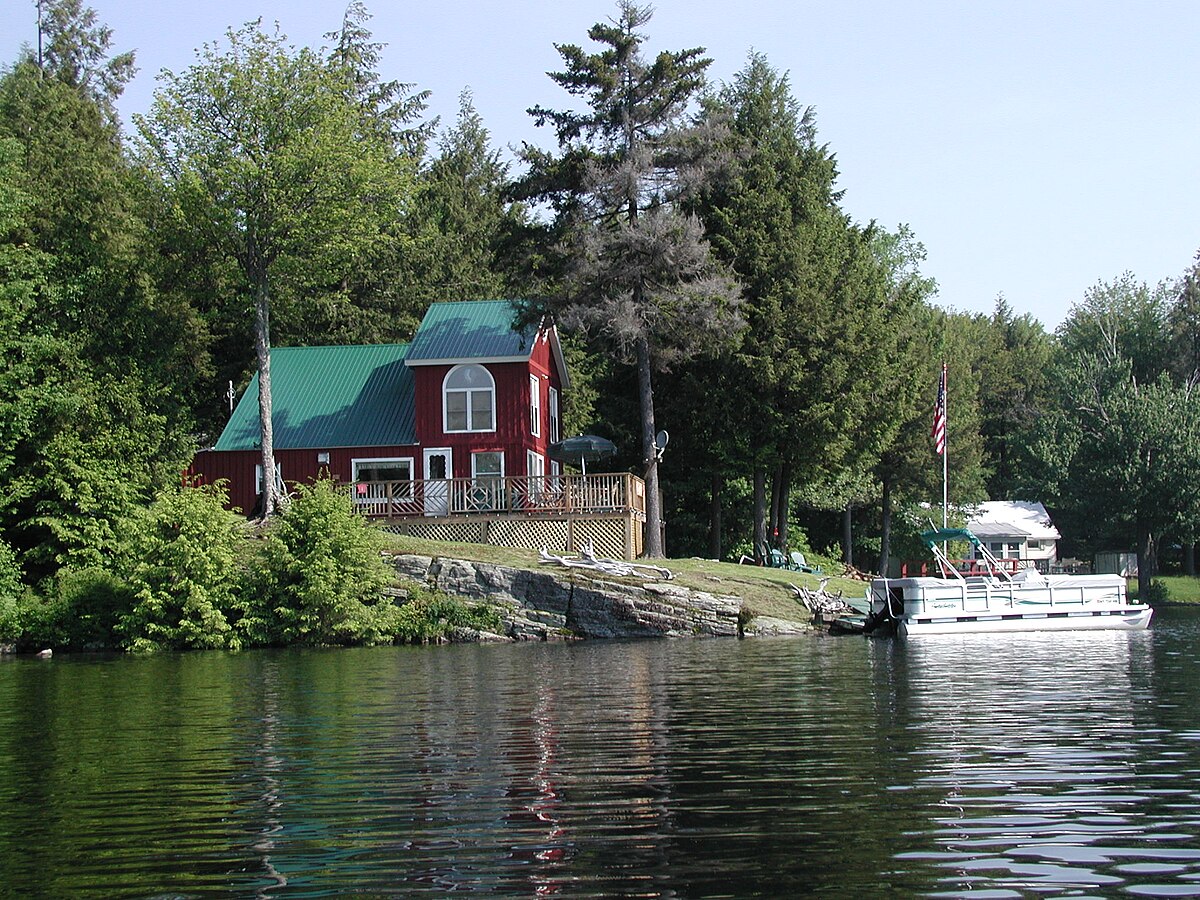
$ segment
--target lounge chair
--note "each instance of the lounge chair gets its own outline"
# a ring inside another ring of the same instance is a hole
[[[804,556],[801,552],[793,551],[790,555],[790,559],[787,568],[797,571],[813,574],[820,574],[821,570],[819,565],[815,566],[808,565]]]

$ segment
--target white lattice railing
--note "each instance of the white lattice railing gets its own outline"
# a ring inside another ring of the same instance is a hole
[[[645,518],[645,489],[643,480],[626,472],[579,475],[488,477],[378,482],[358,482],[347,486],[357,510],[366,516],[397,518],[422,516],[505,515],[589,516],[632,513],[639,518]]]

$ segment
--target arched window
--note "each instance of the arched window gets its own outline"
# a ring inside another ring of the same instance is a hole
[[[443,387],[444,432],[495,432],[495,387],[492,375],[482,366],[473,364],[457,366],[447,374]]]

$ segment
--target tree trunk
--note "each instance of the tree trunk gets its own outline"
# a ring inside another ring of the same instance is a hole
[[[1137,528],[1138,589],[1138,596],[1144,603],[1149,594],[1151,581],[1154,573],[1155,560],[1153,535],[1146,523],[1139,521]]]
[[[885,476],[882,481],[881,520],[880,539],[880,555],[877,572],[882,576],[886,576],[890,567],[890,537],[892,514],[891,501],[892,482],[890,476]]]
[[[764,555],[767,545],[766,514],[766,477],[763,468],[755,466],[753,480],[753,554],[760,563],[765,563]]]
[[[646,513],[644,555],[651,558],[660,558],[664,556],[663,522],[659,484],[657,454],[654,442],[655,434],[655,421],[649,344],[647,336],[643,335],[637,340],[637,359],[640,413],[642,422],[642,448],[645,465]]]
[[[782,549],[781,538],[780,514],[782,472],[782,465],[777,465],[772,473],[770,501],[770,509],[768,533],[772,548]]]
[[[1184,542],[1183,549],[1183,560],[1184,574],[1193,578],[1196,574],[1195,552],[1196,544],[1190,540]]]
[[[779,549],[787,551],[788,543],[788,527],[790,512],[790,490],[791,468],[790,463],[785,463],[781,468],[779,483],[780,495],[778,505],[778,532],[777,545]]]
[[[270,327],[268,283],[266,273],[261,271],[255,279],[256,311],[254,335],[255,349],[259,379],[259,412],[261,439],[261,458],[262,480],[261,513],[264,519],[274,514],[278,508],[279,496],[276,485],[276,470],[273,452],[272,404],[270,370]]]
[[[722,478],[719,472],[714,471],[711,475],[710,488],[709,533],[709,558],[720,560],[721,556],[722,545],[721,534],[722,523],[721,518],[721,502]]]
[[[852,516],[853,506],[848,503],[844,511],[843,518],[843,561],[848,566],[853,566],[853,550],[852,543],[853,539]]]

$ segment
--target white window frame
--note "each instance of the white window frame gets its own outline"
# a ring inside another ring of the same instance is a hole
[[[495,379],[487,368],[478,364],[463,364],[452,367],[447,373],[443,381],[442,392],[442,421],[444,433],[492,433],[496,431],[497,409]],[[452,393],[461,393],[465,395],[466,428],[452,429],[449,422],[448,397]],[[448,388],[448,386],[453,377],[462,371],[476,369],[485,374],[487,378],[487,387],[480,387]],[[474,427],[474,395],[487,393],[490,398],[490,427],[484,428]]]
[[[545,478],[545,458],[538,452],[531,450],[527,450],[527,476],[531,478]]]
[[[360,481],[359,474],[360,467],[365,468],[382,464],[407,464],[409,476],[407,485],[399,495],[393,494],[393,500],[411,500],[413,496],[413,482],[415,478],[415,459],[411,457],[388,457],[384,458],[352,458],[351,463],[351,479],[356,485]],[[383,486],[383,482],[366,482],[367,490],[361,494],[357,488],[354,493],[354,501],[360,503],[377,502],[386,499],[386,492]]]
[[[546,467],[546,457],[533,450],[527,450],[526,469],[527,490],[529,497],[535,501],[540,501],[546,485],[545,471]]]
[[[561,439],[560,430],[560,404],[559,391],[552,385],[549,389],[549,438],[550,442],[557,442]]]
[[[471,468],[472,476],[471,491],[478,498],[476,502],[485,509],[497,509],[503,507],[504,485],[504,480],[506,468],[506,461],[504,452],[500,450],[487,450],[471,452]],[[491,472],[480,474],[478,470],[478,460],[481,455],[496,455],[499,459],[499,473]]]
[[[480,477],[477,466],[478,458],[482,455],[493,454],[499,457],[500,463],[500,469],[499,473],[486,473],[481,477],[488,478],[503,478],[505,475],[505,455],[503,451],[499,450],[484,450],[471,452],[471,460],[472,480],[476,479]]]
[[[535,437],[541,436],[541,380],[539,376],[531,373],[529,377],[530,395],[530,420],[531,434]]]
[[[255,464],[255,496],[261,496],[263,492],[263,470],[261,462]],[[284,488],[281,463],[275,459],[276,486],[282,495]]]

